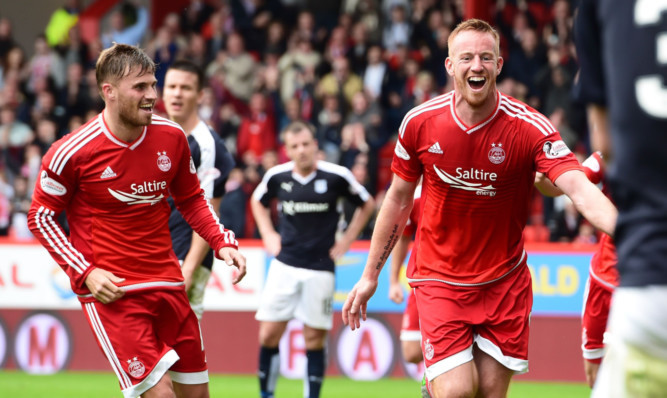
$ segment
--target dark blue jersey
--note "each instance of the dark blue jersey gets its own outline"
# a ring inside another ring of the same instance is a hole
[[[281,237],[281,250],[276,259],[288,265],[308,269],[334,271],[334,263],[328,254],[335,242],[335,237],[342,210],[342,200],[346,199],[356,206],[362,206],[370,197],[366,189],[357,182],[349,169],[323,161],[318,161],[316,170],[307,177],[303,177],[293,172],[294,162],[289,162],[269,169],[252,196],[264,206],[269,207],[272,199],[277,199],[280,216],[278,230]]]
[[[221,138],[201,120],[188,137],[188,141],[193,160],[201,186],[207,199],[223,196],[225,183],[230,172],[235,164],[232,157]],[[174,251],[178,259],[182,261],[190,250],[192,238],[192,229],[175,207],[170,197],[170,205],[172,210],[169,221],[169,225]],[[213,254],[210,250],[201,265],[211,270],[213,262]]]
[[[609,173],[613,199],[620,210],[615,236],[619,260],[618,265],[622,286],[642,286],[667,283],[667,168],[667,38],[667,3],[651,0],[620,1],[616,0],[581,0],[575,23],[575,37],[580,65],[580,78],[574,94],[583,102],[604,105],[608,109],[613,152]]]

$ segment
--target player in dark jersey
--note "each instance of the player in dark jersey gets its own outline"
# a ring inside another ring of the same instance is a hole
[[[182,126],[186,134],[192,157],[202,189],[211,206],[218,216],[226,180],[234,165],[234,160],[219,135],[198,116],[198,106],[203,93],[204,81],[204,74],[201,68],[189,60],[178,60],[169,67],[166,73],[163,91],[163,100],[169,118]],[[213,263],[213,253],[207,242],[192,229],[175,206],[173,200],[170,200],[171,212],[169,224],[174,252],[181,263],[187,293],[192,308],[200,321],[203,313],[203,302],[205,289],[210,276]]]
[[[572,199],[576,207],[593,225],[611,234],[617,217],[615,207],[586,177],[576,159],[547,118],[525,104],[498,91],[495,81],[502,68],[498,33],[485,21],[470,19],[459,24],[449,37],[449,56],[444,63],[448,73],[454,80],[454,90],[417,106],[407,113],[400,128],[392,165],[395,174],[376,221],[367,264],[360,280],[350,292],[343,307],[343,322],[355,330],[366,316],[367,303],[377,287],[379,273],[408,219],[418,178],[422,176],[422,210],[416,243],[418,247],[414,266],[408,266],[407,275],[417,300],[427,378],[435,397],[460,396],[506,396],[513,374],[528,372],[528,340],[532,295],[532,286],[523,243],[523,230],[528,219],[529,203],[536,172],[543,172]]]
[[[667,130],[667,54],[664,37],[667,32],[667,3],[647,0],[624,1],[602,0],[581,0],[575,22],[575,36],[580,64],[580,78],[575,93],[580,101],[587,103],[594,148],[602,151],[609,163],[609,180],[612,196],[620,212],[614,238],[617,249],[620,283],[613,296],[608,326],[609,336],[607,353],[601,366],[593,392],[593,397],[636,397],[663,396],[667,390],[667,270],[667,147],[665,139]]]
[[[307,380],[305,397],[314,398],[319,397],[325,366],[324,346],[327,334],[333,324],[332,313],[335,261],[344,255],[359,234],[374,210],[374,200],[347,168],[317,159],[317,143],[312,126],[302,122],[294,122],[286,127],[282,134],[290,162],[269,169],[253,194],[251,201],[252,210],[267,251],[276,257],[271,262],[256,319],[260,321],[259,381],[262,398],[273,397],[279,369],[279,342],[289,320],[294,318],[303,322],[307,361]],[[358,207],[345,233],[336,241],[335,236],[342,209],[341,201],[347,199]],[[278,232],[271,222],[269,207],[273,199],[277,199],[280,213]]]
[[[154,62],[138,47],[116,44],[101,53],[96,65],[98,89],[105,102],[105,110],[81,127],[54,143],[44,157],[39,180],[36,184],[29,216],[29,228],[69,277],[73,291],[77,294],[98,344],[117,376],[125,397],[208,397],[208,374],[205,354],[197,319],[190,307],[183,285],[183,275],[172,249],[168,226],[170,210],[166,198],[171,195],[188,222],[214,248],[216,257],[240,269],[238,281],[245,275],[245,258],[238,251],[234,233],[221,226],[202,195],[184,132],[176,123],[152,114],[157,95]],[[56,219],[65,209],[71,234],[67,237]]]

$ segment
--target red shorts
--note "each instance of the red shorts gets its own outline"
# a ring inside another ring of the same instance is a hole
[[[406,307],[403,314],[400,338],[401,341],[421,341],[421,336],[419,322],[419,314],[417,310],[417,304],[413,288],[407,298]]]
[[[82,303],[85,315],[100,347],[118,377],[121,388],[125,396],[138,396],[155,385],[168,370],[173,381],[185,384],[200,384],[208,382],[207,364],[198,321],[191,308],[184,290],[169,290],[167,291],[153,291],[130,295],[108,304],[98,302]]]
[[[603,284],[592,275],[589,275],[584,295],[584,299],[582,319],[582,349],[584,358],[598,363],[604,355],[604,333],[606,329],[613,289],[609,284]]]
[[[442,283],[427,285],[420,285],[415,288],[422,335],[422,349],[425,361],[427,378],[431,380],[441,374],[472,360],[473,356],[472,344],[476,343],[479,348],[506,367],[518,373],[524,373],[528,371],[529,320],[533,301],[531,276],[527,265],[521,265],[518,269],[496,282],[481,286],[455,286]]]

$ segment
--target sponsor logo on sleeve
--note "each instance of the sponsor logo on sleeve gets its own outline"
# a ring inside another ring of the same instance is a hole
[[[397,141],[395,148],[395,154],[400,158],[406,160],[410,160],[410,157],[408,153],[405,149],[400,143],[400,141]]]
[[[40,185],[43,191],[48,194],[56,196],[62,196],[66,194],[67,190],[64,185],[49,177],[47,171],[42,171],[40,179]]]
[[[557,141],[553,142],[547,141],[543,146],[543,150],[547,158],[552,159],[561,158],[571,153],[570,149],[567,146],[561,139]]]
[[[190,157],[190,173],[192,174],[196,174],[196,169],[195,164],[192,157]]]

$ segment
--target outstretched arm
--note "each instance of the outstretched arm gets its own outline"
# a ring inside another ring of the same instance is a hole
[[[342,314],[344,325],[350,325],[352,331],[360,326],[360,319],[366,320],[367,302],[374,293],[377,287],[380,272],[402,232],[409,217],[413,202],[414,191],[417,185],[417,181],[409,182],[402,179],[398,176],[394,176],[392,183],[386,195],[376,221],[366,266],[360,279],[349,294],[343,307]]]
[[[560,175],[554,182],[573,202],[578,211],[595,227],[613,237],[615,227],[618,214],[617,210],[608,198],[592,183],[588,179],[584,173],[578,170],[570,170]]]

